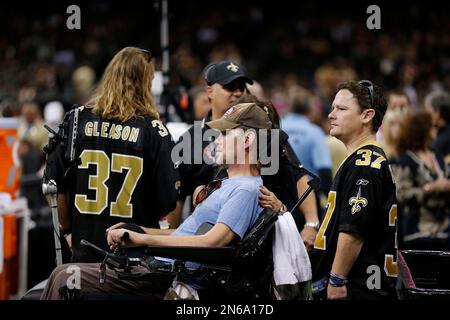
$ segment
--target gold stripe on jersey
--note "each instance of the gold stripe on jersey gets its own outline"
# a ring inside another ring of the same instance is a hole
[[[346,156],[340,164],[337,170],[336,169],[336,173],[346,161],[349,158],[357,151],[361,148],[363,147],[372,145],[377,147],[383,150],[381,146],[374,140],[370,140],[370,141],[363,143],[358,146],[350,153]]]

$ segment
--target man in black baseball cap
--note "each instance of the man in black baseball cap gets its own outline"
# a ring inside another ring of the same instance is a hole
[[[227,60],[209,64],[204,70],[203,74],[206,84],[206,92],[212,109],[202,121],[197,121],[186,133],[182,135],[175,148],[186,144],[190,144],[193,151],[190,154],[191,159],[190,163],[179,163],[179,169],[181,180],[180,198],[177,204],[177,209],[168,216],[171,225],[177,227],[181,219],[181,211],[183,207],[185,198],[193,193],[196,187],[200,185],[205,185],[216,177],[218,173],[218,167],[214,165],[204,163],[198,164],[196,156],[202,156],[202,153],[209,149],[212,140],[203,140],[196,143],[202,147],[199,153],[195,152],[196,140],[195,132],[201,132],[202,137],[209,128],[207,122],[220,119],[225,113],[231,105],[235,103],[241,96],[247,92],[246,83],[253,84],[253,80],[248,75],[244,67],[236,62]]]
[[[211,119],[206,120],[215,120],[221,117],[229,107],[233,103],[247,91],[246,83],[253,84],[253,80],[248,76],[245,68],[238,64],[238,63],[227,60],[208,65],[204,70],[204,78],[207,85],[206,89],[211,105]]]

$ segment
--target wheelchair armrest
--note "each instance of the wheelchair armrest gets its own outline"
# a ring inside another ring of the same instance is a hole
[[[426,257],[424,258],[431,257],[436,257],[445,259],[450,258],[450,251],[445,251],[425,250],[401,250],[402,255],[405,257]]]
[[[146,250],[146,255],[156,256],[180,260],[187,261],[195,262],[203,264],[227,265],[231,263],[233,257],[234,247],[190,247],[186,246],[180,247],[154,246],[149,246]]]

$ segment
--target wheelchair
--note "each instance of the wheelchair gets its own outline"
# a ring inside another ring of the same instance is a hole
[[[229,300],[251,301],[260,300],[270,300],[275,298],[272,286],[273,263],[272,258],[272,240],[275,223],[279,214],[269,209],[264,209],[257,221],[247,232],[243,238],[225,247],[176,247],[150,246],[144,248],[142,257],[131,257],[126,254],[126,250],[112,252],[108,252],[83,239],[81,244],[90,249],[104,259],[107,266],[118,271],[118,279],[137,281],[150,281],[158,284],[159,288],[164,287],[170,289],[174,281],[188,277],[202,277],[202,289],[198,289],[198,297],[202,300],[218,301]],[[105,300],[110,299],[114,300],[133,299],[132,294],[87,294],[81,299],[95,300],[100,299]],[[46,283],[41,283],[29,290],[22,300],[38,300]],[[173,259],[173,263],[163,265],[155,269],[148,266],[147,257],[156,257]],[[197,234],[203,234],[212,228],[213,224],[204,224],[198,229]],[[145,266],[150,272],[137,273],[132,272],[134,266]],[[201,264],[197,269],[188,267],[192,263]]]
[[[272,259],[272,233],[278,214],[269,209],[265,209],[254,225],[241,240],[234,242],[230,246],[213,248],[203,247],[175,247],[149,246],[145,248],[144,257],[157,257],[173,259],[173,263],[161,265],[155,268],[149,268],[145,258],[135,258],[105,252],[86,241],[81,241],[83,245],[104,256],[106,264],[117,270],[123,270],[117,273],[120,280],[149,281],[153,283],[158,283],[158,287],[165,287],[169,289],[174,281],[190,278],[201,278],[202,289],[197,290],[199,298],[203,300],[211,300],[215,301],[232,298],[238,300],[248,301],[273,299],[273,294],[271,286],[273,266]],[[151,272],[137,273],[131,272],[132,267],[137,265],[145,266]],[[198,229],[197,234],[204,234],[214,225],[204,224]],[[192,263],[201,265],[192,269]]]

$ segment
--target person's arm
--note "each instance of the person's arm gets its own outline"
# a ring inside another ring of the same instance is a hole
[[[235,238],[236,234],[225,224],[221,223],[217,223],[213,228],[203,235],[181,236],[169,236],[146,234],[141,234],[123,229],[119,229],[109,230],[107,240],[112,250],[119,243],[124,247],[147,246],[151,245],[156,246],[184,246],[207,247],[220,247],[228,245]],[[129,241],[124,241],[120,240],[125,232],[129,232]]]
[[[177,229],[163,229],[151,228],[140,226],[138,226],[142,229],[143,229],[146,234],[153,235],[162,235],[166,236],[169,235]],[[120,229],[120,225],[126,224],[123,222],[119,222],[107,228],[105,232],[107,233],[112,230],[116,229]]]
[[[314,191],[312,191],[299,207],[304,216],[306,223],[319,223],[319,219],[317,211],[317,205]],[[312,250],[317,233],[318,232],[316,228],[309,226],[305,226],[302,230],[300,234],[303,240],[308,251]],[[308,186],[308,177],[305,175],[300,178],[297,182],[297,188],[299,197],[307,190]]]
[[[65,150],[60,143],[48,157],[45,170],[45,178],[47,181],[52,180],[56,183],[57,191],[57,200],[58,217],[61,230],[66,231],[71,230],[71,220],[72,216],[69,210],[67,192],[70,185],[70,177],[65,177],[68,165],[64,157]],[[51,207],[51,197],[47,196],[46,198],[50,207]]]
[[[428,195],[434,193],[441,193],[450,192],[450,180],[446,178],[437,178],[439,179],[430,182],[424,185],[423,190],[427,196]]]
[[[70,232],[63,235],[70,249],[72,248],[72,244],[71,233],[69,230],[71,230],[71,217],[69,213],[67,198],[68,197],[64,194],[58,194],[57,197],[58,219],[59,219],[60,229],[65,232]],[[51,205],[50,202],[49,205]]]
[[[259,203],[261,207],[265,208],[269,208],[276,212],[280,212],[281,213],[286,211],[287,209],[285,205],[277,198],[275,194],[265,187],[265,186],[261,185],[259,190],[260,192],[259,199]]]
[[[181,224],[182,214],[183,209],[185,201],[185,198],[179,198],[176,203],[176,206],[174,210],[168,213],[166,217],[169,224],[171,228],[175,229]]]
[[[60,227],[63,231],[72,229],[71,228],[71,217],[69,213],[67,198],[68,197],[64,194],[58,194],[57,197],[57,201],[58,215]],[[49,205],[51,205],[50,202]]]
[[[162,236],[129,232],[129,240],[125,242],[121,240],[123,235],[126,230],[120,229],[110,230],[108,233],[108,244],[113,247],[118,243],[124,246],[142,246],[149,245],[172,246],[218,247],[227,245],[237,236],[242,238],[251,226],[256,215],[260,210],[258,203],[258,191],[254,189],[246,189],[246,186],[242,186],[233,191],[221,208],[215,224],[213,228],[203,235],[190,235]],[[200,214],[197,218],[199,222],[206,221]]]
[[[351,233],[341,232],[338,237],[337,247],[333,263],[331,272],[340,276],[347,277],[347,276],[356,260],[359,255],[361,249],[363,244],[363,238],[359,235],[355,233]],[[327,290],[327,298],[332,299],[343,298],[347,296],[347,289],[345,285],[341,287],[334,287],[329,282]]]

